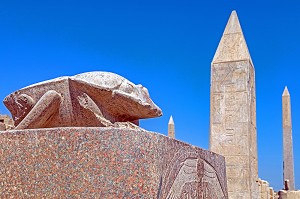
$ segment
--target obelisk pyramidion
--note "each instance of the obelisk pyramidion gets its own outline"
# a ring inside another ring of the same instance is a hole
[[[283,135],[283,183],[285,180],[289,180],[289,190],[293,190],[295,189],[294,180],[294,166],[293,151],[292,130],[291,109],[290,95],[287,87],[286,86],[282,95],[282,115]]]
[[[254,67],[248,49],[236,12],[233,11],[230,17],[212,62],[211,67],[210,120],[210,150],[226,157],[226,170],[228,189],[230,199],[250,199],[258,198],[258,185],[256,182],[258,178],[257,153],[256,130],[256,107]]]

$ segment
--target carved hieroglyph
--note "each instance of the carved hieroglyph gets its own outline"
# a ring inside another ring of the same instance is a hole
[[[295,190],[294,175],[294,166],[293,151],[292,130],[291,109],[290,95],[288,90],[286,86],[282,95],[282,115],[283,135],[283,178],[284,176],[283,182],[288,179],[289,183],[289,190]]]
[[[193,151],[186,147],[184,147],[177,151],[171,161],[167,165],[167,169],[164,174],[162,180],[162,192],[160,193],[158,198],[167,199],[183,199],[187,198],[196,199],[223,199],[227,198],[227,193],[226,186],[221,179],[224,179],[224,176],[220,176],[216,169],[207,161],[205,159],[199,158],[199,154]]]
[[[113,126],[113,123],[128,126],[132,123],[137,124],[139,119],[161,116],[162,112],[160,108],[153,103],[146,88],[141,85],[136,85],[124,78],[116,74],[107,72],[89,72],[69,77],[62,77],[46,81],[26,87],[9,95],[4,99],[4,103],[11,113],[15,123],[16,129],[28,129],[56,127],[75,126]],[[120,124],[121,121],[126,124]]]
[[[257,157],[256,128],[256,104],[255,91],[254,68],[242,31],[236,12],[233,11],[228,22],[212,62],[211,69],[211,96],[210,127],[210,150],[225,156],[229,198],[236,199],[234,198],[242,199],[257,198],[258,190],[258,186],[256,182],[258,178]]]

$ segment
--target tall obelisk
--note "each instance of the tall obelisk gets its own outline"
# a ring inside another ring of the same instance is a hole
[[[291,108],[290,95],[287,87],[286,86],[282,95],[282,115],[283,135],[283,183],[285,180],[289,180],[289,190],[295,190],[294,179],[294,165],[293,152],[292,131],[291,110]]]
[[[171,115],[168,123],[168,136],[172,138],[175,138],[175,125],[173,119],[173,118]]]
[[[255,81],[254,68],[241,27],[238,18],[237,13],[233,11],[230,17],[212,62],[211,67],[210,119],[210,150],[225,156],[226,162],[226,171],[229,196],[230,199],[253,199],[258,198],[258,185],[256,182],[258,178],[257,151],[256,132],[256,110]]]

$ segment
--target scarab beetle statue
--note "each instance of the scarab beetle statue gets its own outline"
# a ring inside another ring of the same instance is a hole
[[[141,85],[136,85],[124,78],[116,74],[108,72],[88,72],[69,77],[61,77],[28,86],[9,95],[4,99],[4,103],[11,113],[15,123],[16,129],[29,129],[59,127],[95,127],[99,126],[103,127],[112,126],[119,123],[129,123],[138,124],[138,120],[144,118],[158,117],[162,115],[161,109],[153,103],[146,88]]]

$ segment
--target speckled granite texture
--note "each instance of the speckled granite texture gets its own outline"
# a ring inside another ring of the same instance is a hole
[[[4,131],[0,132],[0,198],[99,198],[103,199],[130,198],[155,198],[159,199],[192,198],[207,198],[212,199],[227,198],[227,190],[224,157],[159,134],[145,131],[117,128],[98,128],[86,127],[84,128],[63,128]]]

